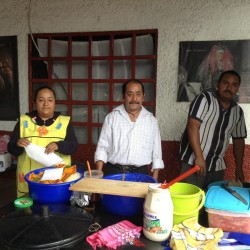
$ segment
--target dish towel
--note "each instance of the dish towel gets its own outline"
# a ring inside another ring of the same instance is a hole
[[[96,250],[97,246],[101,247],[104,246],[108,247],[110,249],[115,249],[119,246],[127,244],[127,243],[134,244],[136,243],[137,246],[141,245],[137,243],[139,243],[143,244],[137,239],[140,237],[140,232],[143,228],[141,226],[137,226],[130,222],[126,220],[123,220],[123,221],[107,227],[91,235],[86,238],[87,242],[91,245],[94,250]]]
[[[218,250],[218,243],[223,236],[223,231],[218,228],[206,228],[198,225],[197,218],[193,217],[183,221],[183,222],[179,224],[174,226],[171,232],[170,248],[174,250],[188,250],[186,249],[198,250],[202,249],[203,250]]]

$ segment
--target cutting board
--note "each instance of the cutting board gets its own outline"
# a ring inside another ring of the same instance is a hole
[[[71,185],[69,189],[73,191],[89,192],[92,193],[107,194],[125,196],[136,197],[141,198],[145,198],[146,195],[148,191],[148,187],[151,183],[138,182],[122,181],[114,180],[102,179],[88,178],[84,178],[79,181],[72,185]]]

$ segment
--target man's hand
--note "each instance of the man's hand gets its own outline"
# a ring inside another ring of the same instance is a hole
[[[205,176],[206,172],[206,163],[203,157],[197,157],[194,162],[194,166],[196,166],[196,165],[200,167],[200,169],[197,173],[201,175]]]
[[[243,170],[244,169],[240,168],[238,170],[236,166],[235,175],[235,181],[241,181],[239,182],[244,183],[244,175]]]
[[[104,162],[100,160],[96,162],[96,169],[102,171],[104,163]]]
[[[153,177],[157,182],[158,179],[159,169],[154,169],[153,172]]]

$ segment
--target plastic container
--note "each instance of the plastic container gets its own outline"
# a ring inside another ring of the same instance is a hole
[[[58,184],[44,184],[30,181],[28,178],[31,173],[38,174],[41,172],[45,171],[47,169],[51,169],[55,167],[46,167],[48,168],[43,168],[35,170],[30,172],[25,175],[25,180],[28,184],[30,197],[36,202],[41,204],[58,203],[64,203],[69,202],[72,192],[69,188],[72,184],[83,178],[83,172],[78,169],[78,172],[82,175],[79,179],[69,182],[62,183]]]
[[[23,198],[19,198],[14,201],[14,203],[15,207],[20,208],[25,208],[29,207],[33,205],[33,201],[32,199],[27,197],[27,198],[25,197],[21,197]]]
[[[2,172],[6,170],[7,168],[11,166],[11,155],[8,153],[0,153],[0,172]]]
[[[214,186],[223,186],[221,185],[226,184],[231,187],[245,187],[249,188],[250,187],[246,182],[242,183],[240,182],[242,181],[228,180],[223,180],[225,181],[220,181],[214,182],[209,185],[208,184],[208,189]]]
[[[90,176],[90,175],[89,171],[85,171],[84,174],[84,178],[96,178],[99,179],[103,178],[103,171],[99,170],[91,170],[91,177]],[[100,196],[98,195],[100,194],[93,193],[91,197],[91,199],[90,203],[94,203],[98,201],[99,201]],[[87,210],[89,208],[88,206]],[[90,205],[91,207],[91,204]]]
[[[109,195],[103,194],[101,197],[101,202],[104,208],[109,212],[116,215],[125,216],[132,216],[138,214],[143,213],[143,204],[145,199],[144,198],[140,198],[123,196],[113,195]],[[125,181],[137,182],[156,183],[156,180],[152,177],[148,175],[136,173],[126,173],[125,176]],[[111,175],[102,177],[105,179],[116,180],[121,180],[122,182],[122,174],[118,174],[114,175]]]
[[[198,221],[199,214],[199,210],[203,207],[205,200],[205,194],[203,190],[196,186],[188,183],[187,183],[178,182],[169,187],[169,188],[174,208],[173,217],[174,224],[178,224],[187,219],[191,217],[196,217],[197,221]]]
[[[249,202],[247,205],[242,202],[235,197],[225,189],[219,186],[211,186],[208,191],[206,195],[206,200],[205,204],[206,210],[208,214],[208,221],[209,227],[216,227],[220,228],[224,231],[233,232],[245,233],[250,234],[250,220],[249,197],[249,189],[240,187],[230,187],[238,193],[245,199]]]
[[[208,219],[209,227],[216,228],[221,228],[223,231],[228,232],[236,232],[250,234],[250,212],[244,213],[239,213],[221,210],[211,209],[207,208],[205,209],[208,214]]]
[[[169,190],[170,189],[165,189],[159,188],[161,184],[150,184],[149,187],[148,192],[146,196],[144,205],[143,228],[143,232],[146,238],[150,239],[150,240],[159,242],[167,240],[169,236],[173,226],[173,205]]]
[[[229,182],[229,180],[224,180],[226,181],[220,181],[214,182],[208,185],[208,189],[214,186],[221,186],[223,184],[228,184]]]
[[[233,195],[223,188],[219,186],[213,186],[211,187],[210,187],[206,195],[205,207],[211,209],[225,210],[226,211],[240,213],[250,212],[249,209],[249,189],[247,188],[237,187],[233,187],[231,186],[230,188],[238,193],[247,201],[248,201],[248,204],[245,204],[235,197]]]
[[[103,178],[103,172],[100,170],[91,170],[91,176],[93,177],[90,177],[90,175],[89,171],[85,171],[84,174],[84,178]]]

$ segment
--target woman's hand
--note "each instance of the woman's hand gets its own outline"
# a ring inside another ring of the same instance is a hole
[[[52,142],[48,144],[45,149],[45,153],[48,154],[52,153],[53,152],[58,150],[58,145],[54,142]]]
[[[29,145],[30,143],[30,141],[24,138],[20,138],[17,142],[17,146],[21,147],[25,147]]]

